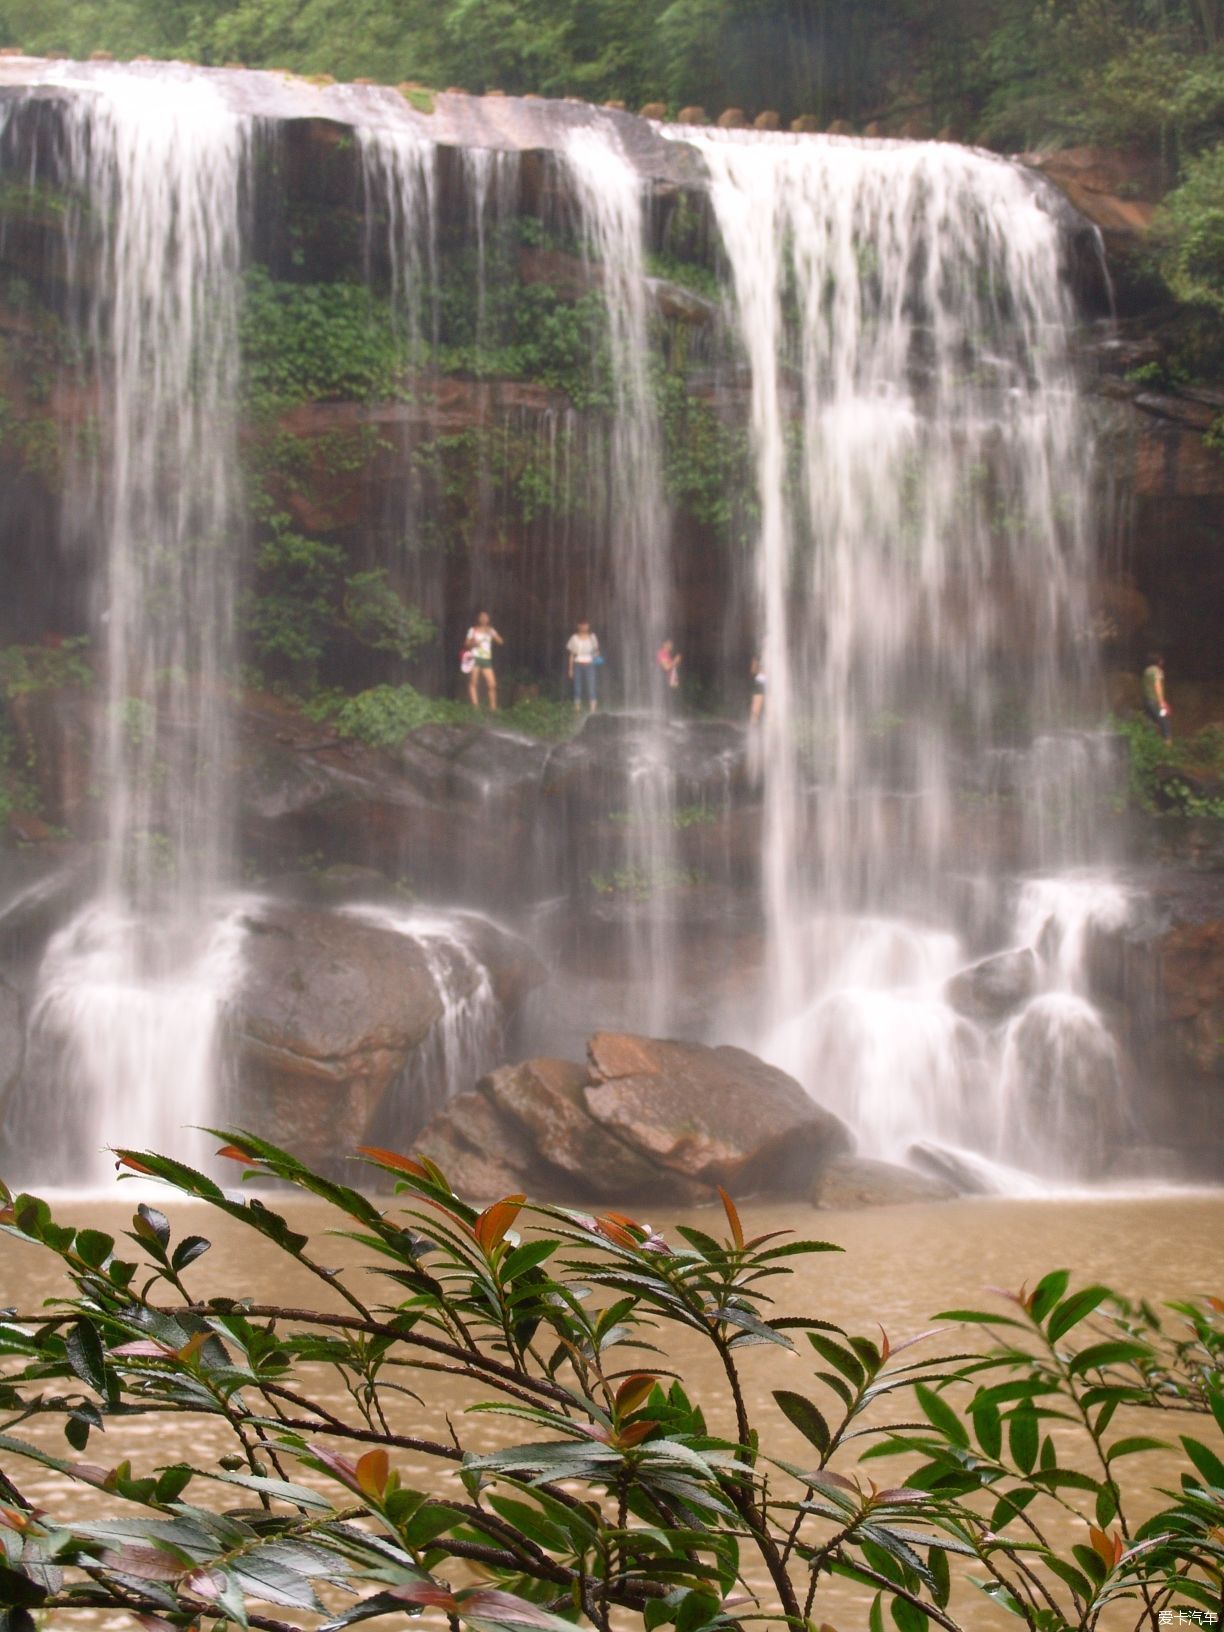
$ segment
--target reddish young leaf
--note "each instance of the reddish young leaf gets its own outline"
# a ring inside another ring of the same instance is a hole
[[[658,1424],[652,1420],[642,1420],[629,1424],[614,1436],[616,1445],[621,1448],[630,1448],[638,1444],[657,1428]]]
[[[610,1213],[598,1217],[595,1221],[595,1227],[605,1238],[614,1244],[629,1248],[636,1248],[639,1244],[638,1238],[625,1225],[634,1225],[632,1220],[624,1219],[622,1215]]]
[[[380,1501],[385,1492],[390,1474],[389,1456],[386,1450],[380,1447],[363,1454],[356,1464],[355,1475],[359,1489],[372,1501]]]
[[[228,1144],[219,1148],[216,1153],[219,1156],[246,1163],[256,1162],[260,1158],[234,1144]]]
[[[131,1152],[116,1148],[113,1153],[116,1157],[116,1167],[125,1166],[138,1173],[151,1175],[153,1170]]]
[[[431,1177],[426,1167],[420,1162],[382,1148],[362,1145],[357,1148],[359,1154],[367,1159],[385,1167],[404,1172],[412,1176],[427,1179]]]
[[[620,1416],[629,1415],[643,1404],[651,1392],[657,1380],[653,1374],[638,1373],[630,1375],[623,1380],[616,1391],[615,1400],[616,1413]]]
[[[716,1186],[730,1226],[733,1240],[738,1249],[743,1250],[745,1245],[745,1239],[741,1221],[737,1210],[731,1198],[722,1186]]]
[[[477,1241],[486,1254],[491,1253],[502,1241],[506,1233],[510,1229],[526,1201],[525,1195],[517,1194],[505,1198],[485,1209],[475,1221],[474,1230]]]
[[[418,1605],[422,1607],[438,1608],[448,1613],[455,1613],[459,1607],[455,1597],[452,1593],[430,1581],[424,1580],[390,1588],[391,1596],[401,1601]]]

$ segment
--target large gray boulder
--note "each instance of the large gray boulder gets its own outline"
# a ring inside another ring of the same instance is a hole
[[[453,1003],[471,995],[484,970],[504,1014],[541,978],[542,970],[525,943],[487,923],[469,918],[456,919],[456,943],[450,956],[435,937],[427,948],[409,932],[358,916],[270,903],[249,923],[241,984],[232,1006],[230,1029],[240,1114],[255,1129],[291,1144],[307,1160],[328,1165],[373,1135],[388,1099],[444,1014],[446,996]],[[396,1105],[394,1121],[399,1128],[419,1126],[430,1106]]]
[[[618,1200],[655,1195],[662,1184],[673,1203],[696,1203],[709,1198],[709,1187],[664,1175],[649,1157],[596,1121],[591,1114],[588,1095],[589,1069],[574,1062],[543,1058],[499,1069],[477,1084],[521,1135],[530,1142],[545,1170],[542,1177],[551,1179],[550,1168],[568,1191],[586,1200]]]
[[[1018,1010],[1034,996],[1038,988],[1039,972],[1037,955],[1030,947],[999,953],[981,960],[952,976],[945,985],[945,995],[949,1004],[961,1014],[979,1023],[994,1024],[1007,1018]]]

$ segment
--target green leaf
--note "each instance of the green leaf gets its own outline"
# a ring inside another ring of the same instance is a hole
[[[996,1406],[989,1402],[971,1406],[970,1411],[975,1433],[983,1452],[993,1460],[999,1460],[1002,1448],[1002,1435],[1001,1416]]]
[[[1047,1334],[1051,1343],[1055,1343],[1096,1308],[1105,1299],[1111,1295],[1110,1288],[1095,1283],[1073,1294],[1058,1305],[1050,1317],[1047,1326]]]
[[[922,1383],[916,1383],[915,1394],[921,1408],[928,1419],[951,1443],[965,1449],[969,1449],[969,1437],[964,1425],[953,1408],[939,1395]]]
[[[1170,1449],[1169,1442],[1149,1436],[1134,1436],[1119,1440],[1108,1447],[1106,1454],[1108,1462],[1112,1462],[1123,1457],[1147,1451]]]
[[[892,1618],[899,1632],[928,1632],[929,1624],[927,1616],[913,1604],[904,1599],[894,1598],[890,1605]]]
[[[951,1589],[950,1569],[947,1552],[936,1546],[931,1546],[928,1555],[928,1565],[932,1579],[935,1601],[941,1607],[946,1607],[950,1599]]]
[[[1147,1344],[1126,1340],[1110,1340],[1093,1345],[1073,1355],[1067,1363],[1068,1373],[1073,1375],[1113,1365],[1128,1363],[1151,1358],[1152,1350]]]
[[[823,1456],[827,1453],[831,1442],[831,1433],[825,1418],[816,1406],[804,1396],[788,1390],[773,1391],[773,1397],[786,1417]]]
[[[1071,1551],[1084,1572],[1094,1584],[1094,1589],[1106,1580],[1108,1572],[1107,1567],[1100,1555],[1091,1547],[1081,1544],[1073,1544]]]
[[[1012,1317],[992,1312],[973,1309],[954,1309],[944,1311],[934,1316],[934,1319],[991,1326],[1002,1325],[1028,1330],[1024,1323]]]
[[[1180,1436],[1182,1445],[1187,1455],[1207,1485],[1224,1490],[1224,1463],[1206,1446],[1197,1440],[1186,1436]]]
[[[76,1322],[69,1330],[65,1339],[65,1346],[69,1362],[74,1373],[98,1393],[104,1393],[106,1388],[105,1355],[101,1339],[91,1322],[83,1319]]]
[[[1088,1579],[1071,1564],[1050,1551],[1042,1555],[1043,1561],[1049,1570],[1066,1584],[1083,1600],[1090,1601],[1093,1596],[1093,1588]]]
[[[1049,1312],[1064,1294],[1070,1278],[1070,1270],[1060,1269],[1049,1273],[1039,1282],[1029,1301],[1029,1311],[1034,1321],[1040,1324]]]
[[[114,1237],[106,1233],[90,1229],[84,1229],[77,1232],[74,1244],[74,1252],[93,1269],[100,1269],[112,1253],[114,1246]]]
[[[1011,1455],[1017,1466],[1026,1474],[1031,1472],[1036,1462],[1039,1432],[1038,1418],[1032,1406],[1026,1402],[1017,1407],[1008,1420],[1008,1436]]]
[[[819,1354],[847,1378],[854,1388],[860,1388],[865,1380],[865,1374],[862,1364],[851,1349],[835,1342],[820,1332],[810,1331],[807,1334],[809,1341]]]

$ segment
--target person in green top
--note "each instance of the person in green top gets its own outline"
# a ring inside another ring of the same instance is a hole
[[[1166,699],[1164,685],[1164,659],[1158,651],[1149,654],[1147,666],[1143,671],[1142,686],[1144,709],[1166,742],[1171,739],[1171,729],[1169,721],[1169,707]]]

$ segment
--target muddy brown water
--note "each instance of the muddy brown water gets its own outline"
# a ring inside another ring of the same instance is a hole
[[[951,1306],[991,1307],[991,1287],[1015,1288],[1058,1266],[1071,1267],[1074,1284],[1101,1279],[1129,1296],[1160,1300],[1224,1293],[1224,1192],[1071,1200],[978,1200],[842,1212],[778,1205],[745,1207],[743,1221],[751,1234],[779,1228],[839,1243],[845,1250],[799,1260],[794,1274],[773,1284],[778,1311],[818,1316],[875,1337],[882,1326],[894,1345],[930,1327],[932,1314]],[[201,1297],[223,1294],[312,1308],[326,1307],[319,1283],[244,1226],[197,1204],[151,1196],[170,1216],[174,1234],[202,1233],[215,1244],[191,1271],[191,1284]],[[204,1464],[232,1449],[215,1421],[154,1418],[111,1427],[91,1440],[87,1459],[111,1465],[129,1456],[137,1474],[185,1456]],[[772,1404],[771,1390],[784,1387],[819,1395],[810,1358],[763,1347],[746,1351],[743,1368],[749,1411],[776,1430],[779,1455],[809,1459]],[[415,1378],[426,1405],[402,1402],[397,1427],[434,1436],[450,1413],[474,1450],[502,1444],[518,1427],[492,1417],[460,1418],[473,1393],[447,1377]],[[0,1304],[31,1310],[64,1288],[50,1255],[6,1240],[0,1248]],[[682,1373],[692,1394],[703,1401],[715,1432],[730,1427],[723,1375],[694,1336],[668,1328],[661,1339],[668,1367]],[[12,1468],[29,1498],[61,1517],[79,1516],[92,1498],[25,1464]],[[128,1225],[136,1197],[119,1200],[62,1199],[53,1204],[57,1218],[119,1234]],[[1155,1499],[1148,1492],[1176,1482],[1179,1454],[1153,1451],[1125,1462],[1139,1518]],[[834,1583],[820,1592],[816,1615],[843,1632],[866,1625],[868,1596],[846,1583]],[[314,1238],[339,1221],[324,1205],[277,1200],[274,1204]],[[1219,1447],[1219,1436],[1206,1418],[1159,1423],[1148,1413],[1118,1432],[1193,1432]],[[444,1495],[451,1475],[397,1452],[392,1460],[406,1483],[425,1482]],[[959,1613],[969,1627],[1019,1624],[974,1596],[969,1603],[957,1594]],[[129,1628],[126,1615],[59,1615],[55,1627]],[[667,1213],[652,1221],[664,1229],[681,1221],[720,1234],[721,1213]],[[358,1266],[366,1257],[350,1242],[333,1241],[316,1249],[323,1262]],[[901,1478],[900,1464],[889,1461],[866,1468],[882,1483]],[[329,1379],[322,1384],[328,1404],[344,1402],[339,1386]],[[355,1286],[368,1301],[380,1296],[360,1273]],[[1102,1627],[1135,1625],[1133,1608]],[[1069,1519],[1065,1540],[1081,1540],[1084,1527]],[[64,1449],[58,1433],[46,1430],[48,1448]],[[1078,1454],[1069,1439],[1060,1453],[1070,1461]],[[928,1338],[931,1353],[948,1338]],[[198,1480],[190,1499],[205,1500]],[[292,1623],[295,1611],[274,1612]],[[219,1501],[232,1494],[217,1486]]]

